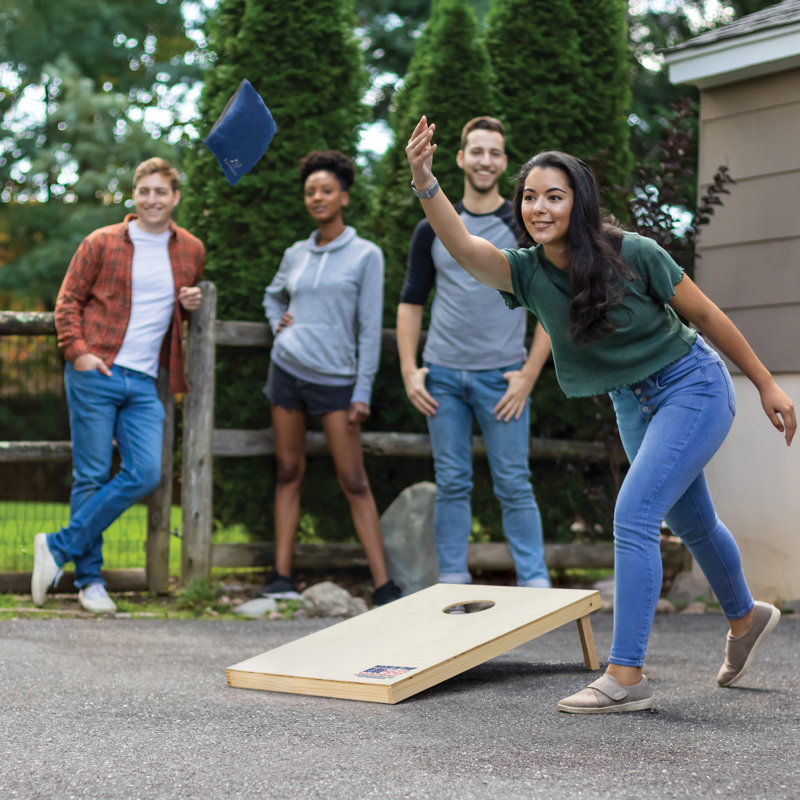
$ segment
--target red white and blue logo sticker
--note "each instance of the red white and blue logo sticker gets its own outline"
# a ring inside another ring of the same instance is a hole
[[[388,679],[401,676],[408,672],[413,671],[416,667],[391,666],[385,665],[377,665],[363,670],[356,675],[356,677],[363,678]]]

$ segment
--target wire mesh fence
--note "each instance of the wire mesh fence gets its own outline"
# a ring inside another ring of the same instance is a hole
[[[63,380],[63,359],[57,348],[55,335],[0,335],[0,442],[39,441],[69,441],[69,427]],[[69,521],[69,496],[71,480],[71,463],[64,460],[16,462],[7,456],[0,464],[0,572],[30,571],[33,561],[33,538],[37,532],[55,532]],[[145,547],[147,531],[147,507],[139,503],[124,513],[104,534],[104,560],[106,568],[133,568],[145,566]]]

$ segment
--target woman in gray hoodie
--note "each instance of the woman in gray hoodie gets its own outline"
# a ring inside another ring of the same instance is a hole
[[[298,597],[291,583],[291,554],[299,517],[301,484],[305,469],[306,414],[318,414],[336,467],[337,478],[349,504],[355,529],[365,551],[374,582],[373,603],[380,605],[400,597],[400,589],[388,578],[377,510],[363,462],[360,425],[370,415],[370,397],[380,353],[383,288],[383,254],[375,244],[357,236],[355,229],[342,221],[356,171],[352,160],[337,150],[312,152],[300,162],[299,171],[307,211],[318,227],[307,239],[295,243],[285,251],[278,271],[264,294],[264,307],[274,338],[265,393],[271,404],[277,466],[275,501],[275,568],[261,594],[276,597]]]

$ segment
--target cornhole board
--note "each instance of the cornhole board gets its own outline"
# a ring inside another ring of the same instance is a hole
[[[438,584],[236,664],[226,670],[228,684],[233,687],[340,698],[394,704],[563,625],[576,620],[586,668],[599,669],[589,615],[602,606],[597,590],[545,589],[523,587]],[[463,605],[472,613],[449,614],[451,607]]]

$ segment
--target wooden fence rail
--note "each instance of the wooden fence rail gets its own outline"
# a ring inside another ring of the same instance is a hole
[[[187,375],[189,391],[184,400],[183,441],[181,488],[182,526],[181,582],[208,576],[212,567],[237,568],[268,565],[274,556],[272,543],[232,544],[211,542],[213,503],[212,470],[214,457],[268,456],[274,454],[272,430],[214,429],[215,360],[217,346],[271,348],[272,336],[267,323],[216,320],[216,289],[212,282],[202,282],[203,302],[190,321],[187,340]],[[114,570],[106,574],[110,588],[145,588],[156,593],[168,590],[169,519],[174,441],[174,401],[166,390],[166,375],[160,375],[159,390],[167,408],[162,455],[162,482],[148,500],[148,522],[145,570]],[[365,567],[364,555],[359,544],[339,543],[323,545],[295,545],[295,563],[299,569]],[[391,432],[364,432],[363,441],[365,453],[371,456],[401,458],[432,456],[428,435]],[[546,545],[548,563],[554,570],[580,566],[609,567],[613,565],[612,548],[607,544],[550,545]],[[531,458],[604,461],[610,457],[603,443],[531,438]],[[71,442],[0,442],[0,462],[70,461]],[[52,312],[0,312],[0,335],[55,335]],[[470,544],[468,561],[471,569],[506,571],[514,567],[505,543]],[[329,453],[323,433],[308,432],[306,442],[309,456]],[[394,330],[384,330],[382,344],[384,353],[396,351],[396,336]],[[25,575],[0,574],[0,588],[25,583]],[[478,457],[487,454],[482,437],[473,437],[473,451]],[[672,547],[669,558],[678,558]]]
[[[192,316],[189,328],[187,355],[187,374],[190,390],[184,402],[184,450],[182,496],[183,548],[181,580],[185,582],[196,576],[207,576],[212,567],[236,568],[268,565],[274,556],[272,543],[231,544],[211,542],[212,518],[212,466],[214,457],[249,457],[275,454],[272,430],[215,429],[213,425],[214,369],[216,346],[270,348],[273,337],[266,323],[222,321],[216,319],[216,290],[211,282],[202,282],[203,304]],[[424,434],[388,432],[364,432],[362,438],[365,454],[382,457],[431,457],[430,438]],[[295,545],[295,563],[298,568],[362,566],[366,563],[359,544]],[[610,455],[603,443],[531,438],[531,459],[608,460]],[[597,545],[547,545],[548,564],[555,569],[566,568],[582,562],[586,566],[612,567],[613,557],[609,544]],[[504,543],[469,545],[470,568],[501,571],[513,569],[513,562]],[[308,432],[306,438],[307,453],[313,456],[329,453],[323,433]],[[384,330],[382,340],[383,353],[396,351],[396,336],[394,330]],[[473,452],[484,457],[487,451],[482,437],[473,437]]]
[[[129,589],[146,590],[155,593],[167,593],[169,582],[170,511],[172,500],[172,467],[174,444],[174,399],[168,391],[167,373],[160,371],[158,383],[159,395],[166,408],[162,449],[162,475],[158,486],[147,498],[147,524],[145,570],[137,569],[108,570],[104,572],[104,577],[112,590]],[[5,441],[0,443],[0,463],[64,462],[72,459],[71,441]],[[45,335],[54,336],[56,332],[52,312],[24,312],[0,311],[0,336],[17,335]],[[25,573],[0,573],[0,591],[21,591],[30,586],[30,576]],[[71,574],[67,574],[61,587],[71,586]]]

